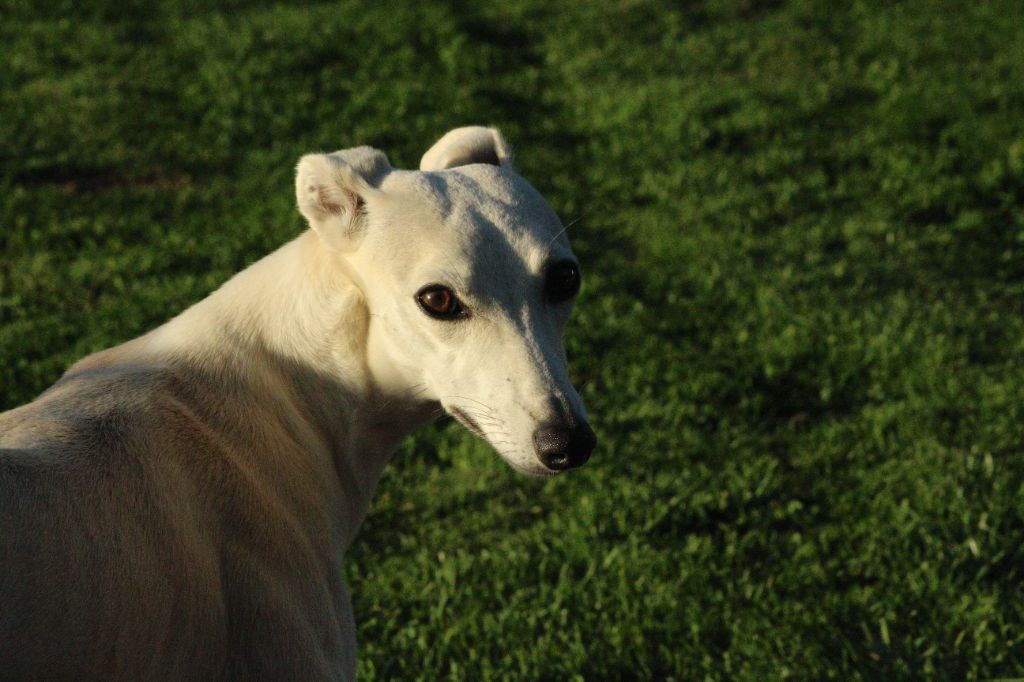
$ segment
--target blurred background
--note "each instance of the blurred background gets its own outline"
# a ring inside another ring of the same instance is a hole
[[[485,446],[449,422],[425,429],[397,454],[346,564],[359,626],[361,679],[958,679],[1014,676],[1024,670],[1024,8],[1018,0],[982,2],[750,1],[262,2],[0,1],[0,409],[31,400],[78,357],[141,334],[201,298],[234,273],[302,231],[291,188],[294,165],[301,153],[369,144],[385,150],[395,167],[410,167],[445,130],[467,124],[498,125],[514,147],[523,173],[569,223],[585,284],[566,339],[574,372],[601,443],[585,469],[548,482],[519,478]]]

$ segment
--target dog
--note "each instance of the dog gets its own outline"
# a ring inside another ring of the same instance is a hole
[[[580,286],[580,270],[555,211],[514,169],[510,147],[495,128],[467,127],[449,131],[424,154],[419,171],[394,170],[383,153],[368,146],[301,157],[296,172],[297,203],[310,229],[232,278],[208,297],[146,335],[81,359],[35,401],[0,415],[0,672],[3,679],[352,680],[355,674],[355,622],[340,567],[386,464],[403,438],[444,411],[493,447],[517,472],[546,477],[587,461],[597,443],[580,397],[569,381],[562,332]]]

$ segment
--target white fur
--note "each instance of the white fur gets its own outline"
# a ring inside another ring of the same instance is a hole
[[[374,488],[398,442],[442,408],[469,419],[510,465],[528,475],[551,475],[534,452],[533,433],[542,425],[567,414],[584,423],[585,411],[567,376],[562,330],[572,305],[546,302],[541,281],[546,263],[572,257],[561,223],[541,196],[510,168],[510,147],[496,130],[475,127],[452,130],[424,155],[420,171],[393,170],[382,153],[367,147],[303,157],[296,172],[297,202],[312,229],[232,278],[216,292],[155,331],[121,346],[84,358],[37,401],[0,416],[0,669],[16,677],[353,679],[355,666],[354,621],[340,573],[340,562],[367,511]],[[420,288],[433,282],[453,287],[472,313],[464,321],[440,321],[427,317],[414,300]]]

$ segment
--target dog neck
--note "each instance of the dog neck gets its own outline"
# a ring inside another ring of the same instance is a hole
[[[313,231],[309,231],[236,275],[217,291],[143,339],[148,352],[186,359],[207,376],[241,376],[252,399],[273,402],[273,412],[286,422],[290,437],[299,440],[304,449],[318,457],[330,457],[341,487],[342,534],[348,544],[366,513],[374,489],[386,465],[401,440],[432,417],[438,405],[416,398],[416,387],[403,380],[401,373],[392,371],[384,350],[371,342],[373,323],[361,293],[337,255],[324,248]]]

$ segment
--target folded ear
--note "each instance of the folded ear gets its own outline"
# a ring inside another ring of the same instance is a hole
[[[510,147],[497,129],[478,126],[471,126],[451,130],[436,142],[422,157],[419,169],[423,171],[441,170],[469,164],[481,163],[512,168],[512,152]]]
[[[385,155],[379,151],[366,146],[327,154],[310,154],[302,157],[298,163],[296,175],[296,189],[298,208],[309,224],[330,248],[348,252],[356,247],[365,223],[366,199],[378,191],[373,187],[391,168]]]

